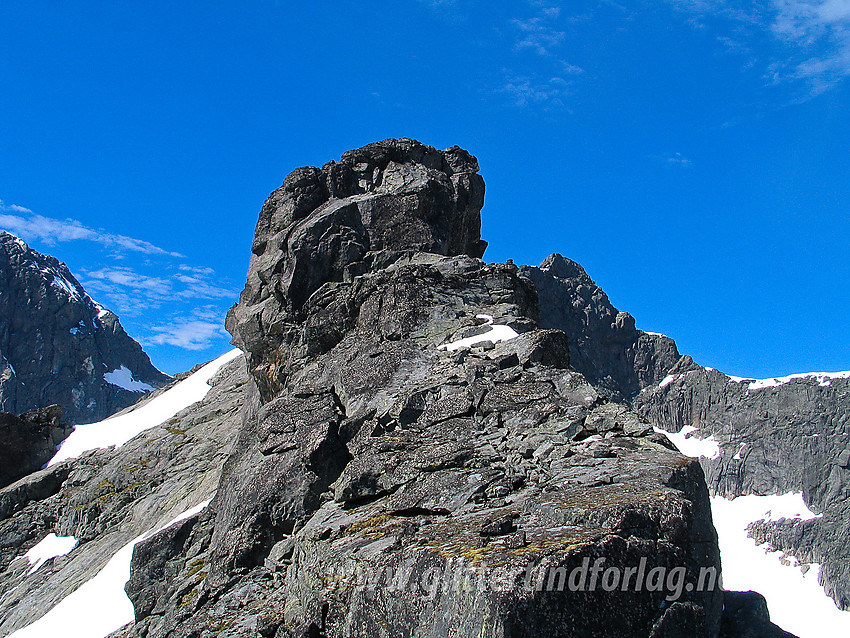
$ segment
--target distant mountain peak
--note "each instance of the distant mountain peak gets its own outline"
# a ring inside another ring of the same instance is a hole
[[[0,231],[0,375],[0,410],[15,413],[55,403],[61,404],[67,421],[75,423],[99,420],[135,402],[142,393],[165,384],[170,378],[155,368],[138,343],[126,334],[116,315],[92,299],[63,262],[30,248],[23,240],[5,231]]]

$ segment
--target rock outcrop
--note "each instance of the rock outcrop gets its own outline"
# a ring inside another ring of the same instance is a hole
[[[249,364],[264,397],[278,393],[287,370],[292,323],[307,319],[303,305],[320,287],[348,281],[374,267],[386,266],[404,252],[417,251],[440,255],[482,256],[487,244],[480,239],[480,212],[485,194],[476,159],[457,146],[442,152],[411,139],[381,141],[344,154],[340,162],[329,162],[321,168],[307,167],[293,171],[263,205],[256,228],[247,283],[237,306],[230,313],[227,324],[236,345],[249,354]]]
[[[146,390],[162,387],[170,378],[155,368],[139,344],[126,334],[116,315],[93,301],[63,263],[29,248],[23,241],[4,231],[0,231],[0,410],[15,413],[59,403],[67,423],[84,423],[98,421],[136,402]]]
[[[703,468],[653,431],[655,397],[694,365],[665,337],[637,331],[630,315],[618,311],[576,263],[554,255],[538,268],[484,263],[479,219],[485,190],[475,158],[459,148],[440,151],[408,139],[388,140],[346,153],[341,161],[293,171],[260,211],[245,290],[226,322],[244,356],[223,367],[204,400],[116,449],[98,450],[25,476],[0,492],[0,637],[31,623],[100,570],[117,552],[136,539],[127,590],[137,620],[111,635],[130,638],[419,636],[432,637],[608,636],[695,637],[781,636],[757,593],[724,593],[720,588],[720,560]],[[51,558],[34,573],[22,557],[50,532],[80,540],[70,555]],[[163,522],[211,497],[211,505],[157,532]]]
[[[57,446],[70,434],[70,427],[61,424],[62,410],[60,406],[54,405],[26,412],[19,416],[0,412],[0,488],[42,468],[54,456]]]
[[[538,267],[522,266],[521,273],[533,281],[539,296],[541,327],[563,330],[570,338],[572,367],[583,374],[590,382],[615,400],[630,402],[643,388],[660,382],[680,358],[675,342],[667,336],[636,330],[634,318],[628,313],[614,308],[606,295],[577,263],[557,254],[552,254]]]
[[[441,152],[409,140],[389,140],[345,154],[341,163],[294,171],[263,207],[245,292],[227,320],[235,342],[247,352],[250,374],[243,424],[210,509],[185,527],[165,531],[139,545],[128,590],[138,614],[132,633],[148,636],[197,636],[224,631],[230,636],[446,636],[594,635],[715,636],[719,632],[722,592],[696,583],[702,573],[717,573],[720,561],[700,464],[679,455],[627,406],[610,402],[569,365],[570,348],[563,331],[540,328],[537,290],[514,265],[482,263],[478,213],[483,193],[475,159],[459,148]],[[678,597],[661,588],[597,587],[592,591],[547,591],[546,582],[601,557],[607,567],[681,568],[684,579]],[[481,344],[455,350],[445,345],[477,335]],[[499,574],[498,585],[475,585],[475,574]],[[203,578],[187,579],[197,564],[203,565]]]

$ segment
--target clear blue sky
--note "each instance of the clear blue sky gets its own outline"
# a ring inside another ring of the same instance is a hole
[[[295,166],[324,163],[352,147],[389,137],[410,136],[443,149],[456,143],[477,155],[488,188],[482,221],[488,260],[535,264],[555,251],[581,262],[617,306],[634,314],[640,328],[667,333],[700,362],[739,376],[767,377],[795,372],[850,369],[850,264],[850,0],[566,2],[396,1],[391,2],[41,3],[7,1],[0,5],[0,200],[0,226],[16,230],[35,247],[65,260],[94,297],[117,312],[162,369],[173,374],[228,348],[220,319],[243,285],[255,219],[265,198]]]

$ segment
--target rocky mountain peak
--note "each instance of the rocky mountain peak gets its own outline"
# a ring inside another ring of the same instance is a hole
[[[559,254],[551,254],[538,267],[522,266],[520,272],[533,281],[539,297],[541,327],[561,330],[570,336],[571,365],[610,397],[621,401],[630,401],[645,387],[660,382],[680,358],[675,342],[666,336],[637,329],[632,315],[615,307],[604,292],[579,264]]]
[[[480,213],[484,198],[484,183],[478,172],[478,160],[458,146],[441,151],[411,139],[388,139],[344,153],[340,161],[326,163],[322,168],[306,167],[294,170],[264,203],[258,220],[246,285],[239,302],[229,313],[227,324],[236,345],[248,353],[252,366],[280,358],[269,354],[287,348],[293,339],[291,325],[304,322],[310,313],[304,306],[322,287],[353,280],[356,276],[391,264],[403,255],[419,252],[436,255],[481,258],[487,245],[480,237]],[[263,388],[274,381],[268,371],[257,375]]]
[[[61,404],[65,420],[71,423],[97,421],[135,402],[144,390],[160,387],[170,379],[154,367],[138,343],[127,335],[116,315],[93,300],[63,262],[31,249],[24,241],[5,231],[0,231],[0,375],[0,411],[16,413],[56,403]]]

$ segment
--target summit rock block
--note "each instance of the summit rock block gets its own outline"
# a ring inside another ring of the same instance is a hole
[[[482,257],[487,244],[480,237],[480,213],[484,199],[484,186],[476,158],[456,146],[442,151],[409,139],[389,139],[344,153],[340,161],[326,163],[322,168],[306,167],[294,170],[264,203],[257,223],[247,281],[239,303],[230,312],[227,324],[236,345],[248,353],[250,365],[257,367],[262,360],[276,360],[274,353],[289,346],[286,324],[305,314],[304,305],[323,285],[350,280],[381,262],[388,263],[403,253],[417,251],[446,256]],[[269,372],[265,380],[257,379],[263,392],[276,385],[275,375]]]

